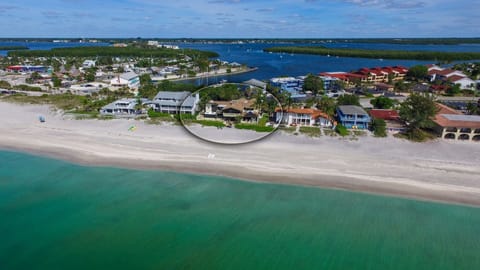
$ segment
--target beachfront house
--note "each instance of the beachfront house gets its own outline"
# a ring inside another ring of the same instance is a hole
[[[386,129],[388,132],[395,133],[402,132],[406,130],[406,126],[405,124],[400,118],[399,114],[397,110],[387,109],[371,109],[369,112],[372,119],[372,120],[377,119],[381,119],[385,121],[386,125]]]
[[[277,123],[281,123],[286,125],[290,125],[297,126],[295,125],[306,126],[311,126],[316,125],[326,127],[332,126],[332,122],[327,114],[320,110],[308,108],[295,108],[283,109],[277,108],[275,111],[275,118]]]
[[[180,92],[164,91],[159,91],[150,104],[156,111],[164,113],[175,114],[179,113],[190,114],[195,114],[198,109],[198,104],[200,100],[198,93],[193,94],[187,91]]]
[[[337,118],[340,123],[344,126],[349,129],[368,129],[371,119],[367,112],[363,108],[359,106],[351,105],[341,105],[343,106],[338,106],[336,111],[337,113]]]
[[[480,142],[480,115],[465,115],[460,112],[440,103],[437,103],[438,111],[434,119],[435,126],[433,128],[436,132],[441,138],[445,139]]]
[[[255,109],[254,106],[256,100],[252,99],[240,98],[240,99],[228,101],[213,101],[207,102],[205,106],[204,117],[207,118],[212,118],[221,119],[229,121],[235,121],[239,120],[243,122],[257,122],[259,114],[260,114],[259,110]]]
[[[142,105],[147,103],[148,101],[147,99],[125,98],[118,100],[111,103],[105,106],[100,109],[100,114],[102,115],[125,116],[133,116],[141,113],[141,111],[137,107],[138,102],[141,102]]]
[[[122,87],[126,87],[130,89],[137,89],[140,85],[140,80],[138,75],[134,72],[130,71],[122,74],[114,78],[110,81],[110,85],[113,87],[122,88]]]

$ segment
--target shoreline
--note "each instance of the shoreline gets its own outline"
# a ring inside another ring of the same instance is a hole
[[[205,176],[222,177],[235,181],[242,181],[260,184],[270,184],[279,185],[296,186],[334,190],[378,196],[420,201],[472,207],[476,208],[480,207],[480,198],[461,198],[450,192],[439,192],[433,193],[428,189],[404,189],[404,184],[392,184],[375,186],[362,183],[355,183],[356,178],[352,176],[332,175],[323,175],[324,179],[318,181],[318,179],[301,179],[278,175],[264,174],[252,171],[243,171],[240,173],[234,173],[231,167],[221,170],[217,170],[213,172],[209,169],[201,168],[194,166],[199,164],[188,164],[180,165],[175,162],[170,162],[160,165],[152,161],[141,161],[144,163],[135,163],[135,159],[118,159],[110,162],[102,160],[88,161],[86,160],[88,156],[81,158],[77,156],[64,154],[59,151],[27,148],[20,148],[4,146],[0,146],[0,151],[8,151],[26,154],[44,158],[54,159],[80,166],[89,167],[100,167],[120,169],[156,171],[160,172],[192,174]],[[273,176],[277,179],[272,180]]]
[[[480,206],[480,182],[476,178],[480,172],[478,152],[480,145],[469,143],[450,143],[439,141],[421,144],[408,142],[398,139],[361,138],[357,142],[324,136],[317,138],[288,135],[278,131],[265,139],[245,145],[229,146],[208,143],[191,135],[182,126],[158,125],[148,125],[141,121],[120,119],[116,120],[69,120],[59,113],[51,112],[48,106],[28,105],[18,105],[0,102],[0,108],[6,123],[0,126],[0,149],[49,157],[87,166],[102,166],[146,170],[156,170],[217,176],[255,182],[319,187],[445,203]],[[47,123],[40,124],[37,119],[39,114],[47,115]],[[133,124],[137,125],[139,131],[129,132],[127,128]],[[207,158],[212,153],[216,155],[214,159]],[[453,154],[458,154],[459,158],[452,160]]]
[[[166,79],[164,80],[169,80],[173,82],[179,82],[184,81],[201,79],[206,78],[212,78],[224,76],[239,75],[237,74],[249,73],[255,71],[259,69],[258,67],[249,67],[245,70],[237,71],[229,73],[203,75],[199,76],[185,78],[173,79]]]

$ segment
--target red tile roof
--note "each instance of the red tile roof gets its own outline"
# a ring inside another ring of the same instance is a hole
[[[435,119],[434,120],[435,123],[444,128],[449,127],[463,128],[480,129],[480,122],[476,121],[460,120],[451,120],[447,118],[443,115],[437,115]]]
[[[447,106],[439,103],[436,103],[438,109],[439,107],[439,110],[436,115],[433,121],[438,125],[445,128],[445,127],[468,128],[476,129],[480,128],[480,122],[478,121],[456,120],[451,120],[445,117],[445,115],[463,115],[462,113]]]
[[[369,112],[371,116],[371,117],[375,119],[392,120],[398,120],[401,118],[396,110],[382,109],[373,109]]]
[[[323,72],[318,75],[324,76],[328,76],[338,78],[344,80],[350,79],[353,78],[364,78],[370,75],[370,74],[374,74],[378,76],[394,73],[406,74],[408,70],[408,69],[402,66],[388,66],[386,67],[362,68],[352,73],[335,73]]]
[[[453,82],[459,81],[460,80],[465,78],[467,77],[456,75],[452,75],[454,76],[451,76],[447,79]]]
[[[443,69],[445,70],[438,71],[437,74],[445,76],[455,72],[457,71],[450,69]]]
[[[445,91],[449,88],[448,87],[447,85],[431,85],[430,88],[431,90],[436,91]]]
[[[22,69],[23,69],[23,67],[18,65],[14,65],[16,66],[9,66],[6,68],[10,70],[14,70],[18,71]]]

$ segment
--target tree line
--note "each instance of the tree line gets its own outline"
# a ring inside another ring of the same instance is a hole
[[[332,48],[321,47],[315,46],[316,47],[300,46],[287,46],[285,47],[273,47],[264,49],[265,52],[288,53],[323,55],[331,55],[345,57],[373,58],[380,59],[398,59],[421,60],[449,61],[462,60],[473,60],[480,59],[480,52],[447,52],[425,51],[411,51],[389,50],[374,50],[354,49]]]
[[[25,46],[0,46],[0,50],[28,50],[29,48]]]
[[[7,56],[16,57],[55,57],[53,56],[62,57],[95,57],[99,56],[122,57],[158,57],[175,58],[181,55],[185,55],[194,58],[210,58],[219,56],[217,53],[208,51],[203,51],[191,49],[185,49],[179,50],[164,48],[148,48],[126,47],[104,47],[100,46],[98,47],[82,47],[60,48],[54,48],[50,50],[9,51]]]

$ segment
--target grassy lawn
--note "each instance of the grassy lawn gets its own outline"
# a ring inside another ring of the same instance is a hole
[[[240,123],[233,125],[238,129],[242,129],[253,130],[257,132],[270,132],[274,131],[274,127],[270,126],[261,126],[257,124],[251,124]]]
[[[367,132],[363,130],[353,130],[352,132],[354,136],[366,136],[367,134]]]
[[[276,129],[272,126],[266,126],[269,120],[268,115],[263,115],[258,121],[258,123],[254,124],[242,123],[238,123],[233,126],[238,129],[242,129],[253,130],[257,132],[271,132],[275,130]]]
[[[426,130],[418,130],[414,132],[398,133],[393,135],[394,137],[409,140],[415,142],[423,142],[436,139],[439,137],[432,131]]]
[[[325,135],[329,136],[334,137],[338,135],[335,130],[334,130],[330,128],[324,128],[324,130],[323,130]]]
[[[158,112],[152,109],[149,109],[148,112],[148,117],[152,119],[155,118],[167,118],[165,117],[173,118],[169,115],[171,114],[166,113]]]
[[[68,113],[77,114],[81,118],[91,118],[98,117],[100,108],[115,100],[115,97],[111,96],[102,99],[98,99],[88,96],[80,96],[67,93],[63,94],[48,95],[46,94],[39,96],[29,96],[21,94],[10,95],[2,98],[4,100],[8,102],[26,104],[32,104],[51,105],[56,108],[64,111]]]
[[[158,124],[161,122],[180,122],[180,120],[178,118],[178,116],[173,116],[167,113],[157,112],[152,109],[149,109],[147,113],[149,119],[148,123],[153,124]]]
[[[190,122],[199,124],[203,126],[211,126],[219,128],[221,128],[225,127],[225,123],[224,125],[223,121],[207,120],[193,120]]]
[[[269,120],[268,115],[264,115],[259,119],[258,124],[260,126],[266,126],[266,125],[268,121]]]
[[[86,97],[67,94],[55,95],[30,96],[18,94],[14,94],[16,95],[4,96],[3,100],[15,103],[40,104],[49,104],[54,105],[57,109],[68,110],[81,109],[84,103],[85,103]]]
[[[313,127],[305,126],[301,126],[299,130],[300,132],[301,133],[307,135],[311,137],[319,137],[321,136],[321,132],[319,127]]]
[[[296,129],[295,127],[282,127],[280,128],[279,129],[279,130],[284,131],[284,132],[292,134],[295,133]]]

